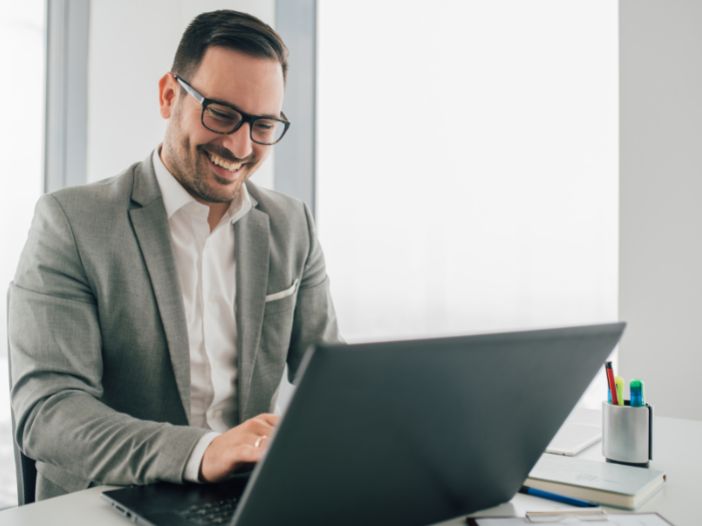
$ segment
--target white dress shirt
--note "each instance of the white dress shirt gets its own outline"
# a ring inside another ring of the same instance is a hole
[[[200,440],[193,451],[186,467],[185,479],[197,482],[200,464],[206,448],[217,435],[233,427],[237,423],[236,358],[236,342],[237,330],[235,314],[236,280],[235,241],[234,223],[250,211],[252,206],[249,194],[243,185],[240,199],[233,202],[217,226],[211,232],[208,222],[209,207],[195,200],[168,171],[160,158],[158,148],[153,155],[153,163],[168,219],[175,259],[185,310],[190,356],[190,425],[213,430]]]

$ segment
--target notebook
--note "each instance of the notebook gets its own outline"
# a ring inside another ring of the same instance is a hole
[[[587,448],[601,440],[602,433],[600,428],[592,425],[576,423],[568,423],[566,426],[562,427],[548,446],[546,450],[547,453],[569,456],[575,456]]]
[[[606,513],[601,509],[599,516],[580,511],[574,512],[545,512],[537,515],[537,512],[527,513],[527,517],[477,517],[469,518],[467,522],[468,526],[517,526],[537,523],[552,524],[559,524],[593,526],[673,526],[670,522],[657,513]]]
[[[557,455],[544,454],[531,471],[524,485],[530,487],[619,508],[634,509],[640,506],[661,488],[666,478],[664,472],[654,469],[628,466],[600,461],[566,457]]]
[[[547,447],[545,452],[549,453],[570,456],[575,456],[587,448],[600,441],[602,436],[601,425],[601,415],[600,411],[588,409],[580,407],[576,407]]]
[[[373,524],[388,526],[422,526],[477,511],[511,499],[621,336],[625,324],[617,323],[595,326],[350,345],[320,345],[304,360],[298,385],[270,443],[269,449],[248,480],[236,481],[229,486],[157,484],[108,491],[103,494],[117,510],[139,523],[168,526],[220,523],[241,526],[276,524],[353,526]]]

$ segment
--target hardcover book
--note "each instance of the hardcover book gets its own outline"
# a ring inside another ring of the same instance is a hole
[[[530,487],[618,508],[636,509],[660,489],[666,479],[666,475],[661,471],[649,468],[635,467],[601,461],[573,458],[556,455],[544,454],[531,471],[524,485]]]

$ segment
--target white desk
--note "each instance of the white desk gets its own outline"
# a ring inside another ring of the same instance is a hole
[[[702,507],[698,501],[702,496],[702,421],[697,421],[655,417],[654,432],[654,459],[651,466],[666,472],[668,479],[661,491],[637,511],[657,511],[677,526],[696,526],[702,523]],[[0,511],[0,526],[24,526],[46,524],[54,526],[92,526],[98,524],[102,526],[126,526],[132,523],[115,512],[99,494],[107,488],[103,486],[17,508]],[[524,515],[525,511],[567,509],[565,505],[521,494],[517,495],[509,502],[474,515]],[[601,444],[596,444],[581,454],[583,458],[602,458],[600,451]],[[462,518],[441,523],[441,526],[457,526],[466,523]]]

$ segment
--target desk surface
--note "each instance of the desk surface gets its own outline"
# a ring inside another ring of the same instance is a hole
[[[691,526],[701,524],[702,508],[699,503],[702,474],[702,455],[699,448],[702,443],[702,422],[689,420],[656,417],[655,422],[653,467],[662,470],[669,476],[662,490],[637,511],[656,511],[678,526]],[[75,526],[99,524],[103,526],[126,526],[132,523],[115,512],[99,494],[107,487],[96,487],[87,490],[21,507],[13,508],[0,512],[0,526],[27,526],[47,523],[53,526]],[[564,505],[525,495],[518,494],[509,502],[474,515],[510,515],[523,516],[526,511],[568,509]],[[581,454],[582,458],[602,459],[599,442]],[[457,526],[466,522],[461,518],[441,523],[441,526]]]

